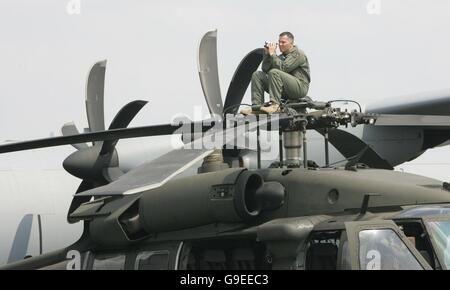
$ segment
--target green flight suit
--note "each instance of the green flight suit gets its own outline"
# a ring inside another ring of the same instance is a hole
[[[280,105],[281,98],[285,98],[297,100],[306,96],[309,88],[310,78],[310,72],[308,60],[303,51],[294,46],[290,51],[285,54],[277,55],[271,55],[265,53],[262,64],[262,71],[257,71],[253,73],[251,86],[252,102],[253,105],[260,105],[264,103],[264,91],[269,93],[271,101]]]

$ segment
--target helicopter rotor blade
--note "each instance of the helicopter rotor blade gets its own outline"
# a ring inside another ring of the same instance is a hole
[[[242,59],[235,72],[229,86],[225,100],[224,109],[224,113],[236,114],[238,110],[238,106],[242,101],[244,95],[250,83],[253,72],[256,71],[262,61],[265,51],[262,47],[251,51]]]
[[[143,164],[122,175],[119,179],[103,186],[86,190],[77,194],[80,197],[87,196],[126,195],[133,194],[159,187],[168,181],[173,177],[182,172],[211,153],[214,150],[202,149],[198,149],[186,150],[182,148],[181,149],[173,150],[149,162]]]
[[[364,149],[367,148],[363,155],[359,160],[362,163],[364,163],[373,168],[386,169],[393,170],[393,166],[380,156],[362,140],[354,135],[343,130],[337,129],[333,129],[328,131],[328,135],[329,141],[345,158],[350,158],[356,155]],[[320,134],[324,135],[324,130],[321,129],[317,130]]]
[[[223,107],[220,86],[218,71],[217,50],[217,30],[206,32],[206,34],[201,39],[198,50],[198,68],[201,85],[210,113],[221,116],[223,112]]]
[[[222,146],[228,143],[232,143],[246,132],[253,130],[258,126],[264,126],[270,122],[276,117],[266,118],[258,122],[252,122],[235,127],[224,129],[213,129],[208,131],[205,136],[185,145],[184,148],[173,150],[154,160],[143,164],[128,172],[115,181],[107,185],[88,190],[79,194],[79,196],[101,196],[124,195],[136,194],[141,192],[159,187],[175,176],[183,172],[210,154],[216,149],[222,149]],[[214,148],[205,148],[204,144],[210,140],[211,135],[220,136],[224,136],[216,143]],[[290,117],[282,117],[278,120],[291,119]],[[241,133],[234,134],[236,131]]]
[[[374,124],[372,125],[379,126],[422,126],[445,127],[450,127],[450,116],[434,115],[412,115],[390,114],[374,114]]]
[[[128,128],[115,129],[97,132],[85,133],[69,136],[63,136],[48,138],[12,143],[8,143],[0,146],[0,153],[12,152],[25,150],[42,148],[66,145],[85,142],[100,141],[124,139],[130,138],[154,136],[169,135],[174,133],[181,128],[189,125],[195,128],[200,128],[203,132],[215,126],[214,122],[205,124],[204,122],[185,122],[187,123],[173,124],[166,124],[147,126]]]
[[[101,182],[110,181],[117,178],[123,173],[118,170],[119,162],[117,153],[115,147],[119,139],[114,139],[96,143],[96,145],[79,150],[73,153],[63,160],[63,168],[72,175],[77,177],[83,180],[87,180]],[[113,129],[126,128],[139,111],[147,102],[145,101],[133,101],[124,106],[117,114],[110,126],[109,129]]]
[[[104,86],[106,66],[106,60],[102,60],[94,64],[90,71],[88,75],[86,87],[86,110],[90,132],[96,132],[105,130],[104,116]]]

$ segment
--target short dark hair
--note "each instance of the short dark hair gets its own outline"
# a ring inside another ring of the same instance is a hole
[[[286,32],[288,31],[280,33],[279,37],[286,36],[293,41],[294,41],[294,35],[290,32]]]

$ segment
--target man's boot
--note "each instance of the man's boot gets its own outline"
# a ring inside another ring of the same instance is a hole
[[[271,114],[276,113],[280,111],[279,105],[275,103],[274,103],[269,106],[265,107],[261,107],[261,111],[267,113],[267,114]]]
[[[247,107],[243,109],[239,112],[244,115],[249,115],[253,114],[253,112],[252,107]]]

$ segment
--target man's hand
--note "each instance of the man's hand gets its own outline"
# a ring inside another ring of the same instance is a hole
[[[276,52],[277,44],[275,43],[269,43],[268,46],[267,50],[270,56],[274,55]]]

